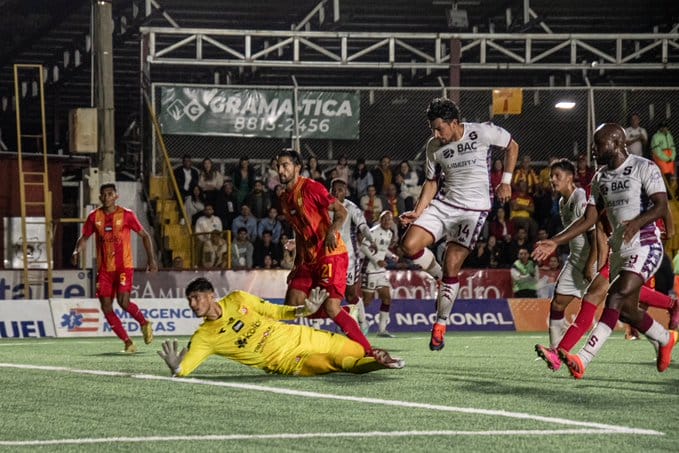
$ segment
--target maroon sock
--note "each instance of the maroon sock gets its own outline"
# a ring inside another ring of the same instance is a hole
[[[654,321],[653,318],[647,313],[645,311],[642,319],[640,323],[636,324],[630,324],[631,326],[640,332],[645,334],[651,327],[652,326]]]
[[[673,300],[668,296],[664,294],[657,291],[651,289],[642,285],[639,300],[640,302],[650,306],[661,308],[668,309],[672,308]]]
[[[327,313],[323,307],[320,307],[315,313],[308,316],[307,317],[307,318],[312,319],[325,319],[329,317]]]
[[[380,310],[382,312],[389,312],[390,310],[390,304],[381,303]]]
[[[606,307],[603,311],[601,316],[598,322],[605,324],[613,331],[620,317],[620,312],[614,309]]]
[[[366,355],[370,355],[372,352],[372,348],[369,342],[361,330],[358,324],[347,312],[342,310],[333,320],[346,334],[351,339],[357,342],[364,348]]]
[[[559,349],[564,349],[569,352],[585,334],[591,326],[594,320],[596,309],[596,305],[584,300],[583,299],[580,310],[575,320],[568,329],[558,346]]]
[[[564,316],[565,312],[563,311],[556,310],[552,308],[551,310],[550,308],[550,320],[559,320],[564,318]]]
[[[147,324],[148,321],[147,321],[137,305],[134,302],[130,301],[126,310],[139,324],[143,326],[143,325]]]
[[[112,312],[105,313],[105,317],[114,333],[123,341],[126,342],[129,340],[129,336],[123,326],[121,321],[114,311],[110,311]]]

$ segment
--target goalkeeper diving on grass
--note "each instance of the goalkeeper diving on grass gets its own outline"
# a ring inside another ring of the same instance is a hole
[[[304,305],[298,306],[275,305],[245,291],[235,291],[217,301],[212,283],[207,278],[199,277],[190,282],[185,292],[191,309],[197,317],[203,317],[204,321],[193,334],[188,346],[180,351],[177,340],[164,342],[162,351],[157,351],[175,376],[186,377],[195,370],[211,355],[218,355],[270,373],[300,376],[311,376],[341,371],[358,374],[384,369],[399,369],[405,366],[404,360],[390,356],[385,350],[373,348],[369,357],[360,344],[342,335],[301,325],[285,323],[280,320],[292,320],[315,313],[328,296],[326,291],[317,287],[312,290]]]

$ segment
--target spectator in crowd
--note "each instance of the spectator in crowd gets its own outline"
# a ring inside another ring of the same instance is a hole
[[[512,186],[514,190],[518,189],[520,182],[524,181],[526,185],[525,190],[527,194],[532,196],[538,183],[538,177],[533,168],[532,167],[530,156],[524,155],[519,165],[515,170],[513,175]]]
[[[509,245],[508,250],[508,261],[511,263],[517,259],[518,259],[518,255],[521,248],[525,248],[530,252],[533,248],[533,244],[530,240],[526,228],[518,227],[515,235],[512,241]]]
[[[174,174],[180,193],[182,201],[192,194],[194,186],[198,185],[200,176],[198,170],[193,165],[192,158],[190,154],[185,154],[182,159],[182,165],[174,169]]]
[[[262,269],[274,269],[278,267],[278,266],[275,261],[271,255],[265,255],[263,261]]]
[[[550,224],[552,220],[552,215],[555,215],[553,208],[555,203],[551,188],[551,182],[549,187],[545,187],[541,184],[538,185],[533,196],[534,210],[532,214],[532,218],[536,223],[538,228],[547,228]]]
[[[391,158],[388,156],[382,156],[380,163],[373,171],[374,185],[376,189],[378,194],[385,194],[387,189],[388,185],[392,183],[393,179],[393,174],[391,166]]]
[[[214,215],[214,208],[212,204],[206,202],[203,215],[198,218],[196,222],[194,232],[198,242],[202,247],[210,238],[210,234],[214,231],[222,231],[223,227],[220,218]]]
[[[627,150],[631,154],[643,157],[644,149],[648,142],[648,137],[647,132],[644,128],[640,126],[640,116],[636,113],[632,113],[630,120],[630,126],[625,129]]]
[[[498,158],[494,160],[492,168],[490,174],[490,184],[493,189],[498,186],[501,182],[502,176],[503,171],[504,173],[504,164],[502,160]]]
[[[174,256],[172,262],[172,267],[179,270],[184,269],[184,260],[182,256]]]
[[[266,168],[263,176],[266,188],[269,193],[274,192],[276,187],[280,185],[280,181],[277,169],[277,160],[274,158],[272,158],[269,164]]]
[[[476,243],[473,249],[466,259],[463,267],[475,269],[479,269],[486,268],[490,267],[490,250],[488,249],[486,240],[481,236]]]
[[[282,256],[282,252],[280,246],[272,241],[272,232],[267,230],[263,232],[262,237],[256,241],[254,245],[253,262],[253,266],[256,268],[264,268],[264,261],[266,256],[270,256],[273,260],[272,267],[279,267]]]
[[[551,156],[548,161],[548,165],[541,170],[538,175],[538,188],[544,192],[548,192],[551,194],[552,185],[551,182],[551,165],[559,159],[555,156]]]
[[[495,237],[501,245],[508,245],[511,243],[515,230],[514,222],[506,218],[506,213],[504,208],[498,208],[495,217],[495,219],[490,223],[489,234]]]
[[[488,267],[493,269],[509,267],[509,263],[506,259],[506,254],[502,244],[500,243],[494,235],[489,235],[485,249],[486,249],[488,256]]]
[[[401,198],[404,198],[405,206],[405,210],[412,210],[414,206],[414,202],[419,196],[422,187],[419,184],[419,178],[416,172],[411,167],[408,161],[404,160],[399,165],[399,169],[395,177],[395,183],[399,185]]]
[[[268,211],[271,206],[271,200],[269,195],[265,190],[265,186],[261,180],[255,180],[253,188],[246,198],[245,204],[249,206],[254,217],[258,219],[261,219],[267,216]]]
[[[296,248],[294,239],[289,239],[289,237],[286,233],[282,233],[280,243],[282,247],[282,258],[280,264],[281,268],[286,269],[292,269],[294,266],[295,257],[296,253]]]
[[[400,214],[406,211],[405,207],[405,203],[404,199],[400,196],[398,188],[396,184],[392,183],[387,187],[385,196],[383,198],[384,202],[383,205],[385,209],[391,212],[394,218],[398,218]],[[390,223],[395,226],[394,222]]]
[[[311,170],[311,179],[312,179],[327,187],[327,181],[324,176],[322,171],[318,168]]]
[[[244,227],[240,227],[237,231],[236,240],[232,242],[231,251],[232,270],[251,270],[253,267],[253,259],[254,247],[252,243],[248,238],[248,230]]]
[[[213,204],[213,206],[216,201],[217,194],[223,185],[223,175],[218,167],[214,166],[212,160],[209,158],[205,158],[202,162],[198,184],[203,191],[205,200]]]
[[[195,225],[197,218],[203,213],[205,206],[205,201],[201,187],[197,185],[193,187],[191,196],[187,197],[184,201],[184,205],[186,212],[187,217],[192,224],[192,226]]]
[[[278,210],[273,207],[269,208],[268,216],[258,221],[258,231],[257,238],[261,240],[264,232],[268,230],[271,234],[273,243],[278,244],[280,240],[280,236],[282,231],[282,222],[278,218]]]
[[[518,184],[510,202],[510,218],[517,228],[525,228],[528,232],[530,237],[534,238],[537,232],[537,224],[532,217],[535,211],[535,207],[533,197],[527,191],[527,184],[524,180],[518,182]]]
[[[271,203],[271,207],[276,208],[277,212],[280,213],[281,211],[281,206],[280,197],[285,190],[285,186],[281,184],[280,184],[278,185],[277,185],[274,191],[270,193]]]
[[[255,176],[256,178],[255,171],[249,162],[248,156],[244,156],[239,159],[238,167],[233,173],[232,178],[237,198],[239,204],[243,204],[248,194],[254,186]]]
[[[201,255],[201,268],[206,269],[228,269],[228,247],[227,242],[222,235],[222,231],[214,230],[209,236],[209,240],[204,242]]]
[[[318,174],[322,174],[321,170],[318,164],[318,159],[314,156],[310,156],[307,160],[306,164],[302,170],[301,175],[308,178],[315,179],[313,175],[316,170]]]
[[[371,227],[378,220],[380,213],[384,210],[381,199],[377,195],[377,191],[375,186],[369,186],[367,194],[362,197],[360,201],[360,206],[365,216],[367,224]]]
[[[353,183],[352,187],[354,191],[352,199],[356,202],[360,202],[360,199],[367,194],[369,186],[374,185],[374,181],[372,173],[368,169],[364,158],[358,158],[357,160],[356,167],[353,174]]]
[[[591,166],[588,165],[587,160],[587,156],[585,153],[581,153],[577,158],[576,167],[576,174],[574,178],[574,182],[577,187],[581,187],[587,191],[591,183],[591,181],[594,175],[594,171]]]
[[[236,236],[240,228],[245,228],[249,240],[254,241],[257,237],[257,227],[258,229],[257,219],[253,216],[249,206],[247,205],[241,205],[241,215],[233,219],[232,226],[232,232],[234,236]]]
[[[653,136],[651,140],[651,153],[653,160],[658,166],[660,169],[662,174],[668,177],[675,174],[675,167],[676,149],[673,137],[668,128],[668,123],[665,119],[659,125],[658,131]]]
[[[348,159],[345,153],[338,160],[337,166],[333,168],[337,173],[333,177],[332,175],[326,178],[327,180],[331,181],[337,178],[342,179],[347,185],[350,182],[351,170],[348,164]]]
[[[238,214],[240,206],[238,202],[236,193],[234,191],[233,183],[230,177],[225,178],[225,179],[221,189],[217,195],[215,205],[215,212],[222,222],[224,230],[231,230],[233,220]]]
[[[537,265],[531,260],[529,252],[525,247],[520,247],[518,254],[518,259],[514,262],[510,271],[512,280],[512,285],[514,297],[529,298],[533,298],[537,297],[537,289],[539,277],[539,271]]]

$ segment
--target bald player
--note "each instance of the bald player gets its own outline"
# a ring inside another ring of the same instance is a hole
[[[594,225],[604,210],[613,229],[609,242],[611,250],[610,261],[610,286],[602,315],[583,348],[576,354],[570,354],[566,349],[559,349],[560,358],[567,366],[572,376],[577,379],[582,378],[588,365],[599,352],[610,335],[619,319],[627,322],[652,340],[658,342],[657,368],[660,373],[670,366],[672,350],[677,340],[677,332],[667,330],[638,307],[639,294],[643,283],[653,276],[660,266],[663,250],[659,230],[654,221],[667,215],[668,203],[664,183],[658,167],[651,161],[635,155],[628,154],[625,144],[625,132],[619,124],[607,123],[597,127],[594,136],[594,156],[601,167],[592,180],[592,192],[583,216],[550,240],[537,242],[533,255],[537,259],[543,259],[551,254],[557,247],[584,233]]]

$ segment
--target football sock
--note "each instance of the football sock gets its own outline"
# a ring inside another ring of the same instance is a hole
[[[433,277],[438,280],[442,278],[442,269],[440,265],[439,265],[430,249],[424,248],[422,251],[410,257],[413,263],[420,266],[424,271],[428,273]]]
[[[443,277],[441,287],[440,285],[437,301],[437,322],[443,324],[447,321],[453,307],[459,288],[459,277]]]
[[[594,320],[597,306],[583,299],[580,310],[575,320],[568,329],[558,345],[558,349],[563,349],[570,351],[585,334],[591,326]]]
[[[370,355],[372,352],[372,348],[369,342],[361,330],[358,324],[346,311],[342,310],[338,314],[333,320],[345,333],[349,338],[357,342],[364,348],[366,355]]]
[[[124,342],[126,342],[129,340],[129,336],[124,328],[120,319],[114,311],[109,311],[111,312],[104,313],[106,319],[114,333]]]
[[[379,332],[383,332],[385,331],[390,320],[390,315],[388,309],[388,307],[386,311],[381,308],[379,315]]]
[[[587,342],[578,355],[582,361],[585,368],[598,353],[611,334],[621,314],[616,310],[606,307],[603,312],[599,321],[590,335]]]
[[[567,322],[564,316],[564,311],[560,311],[552,308],[550,311],[549,324],[549,329],[550,347],[554,348],[559,342],[563,336],[565,332],[568,327]]]
[[[638,330],[646,336],[651,342],[656,341],[662,346],[666,346],[670,338],[669,332],[659,323],[652,318],[648,313],[644,313],[644,316],[641,322],[637,325],[632,325]]]
[[[134,302],[130,301],[126,310],[139,324],[143,326],[147,323],[147,321],[139,308]]]
[[[649,288],[642,285],[639,299],[640,303],[643,303],[647,305],[660,308],[669,309],[673,306],[673,300],[668,296],[658,291]]]

